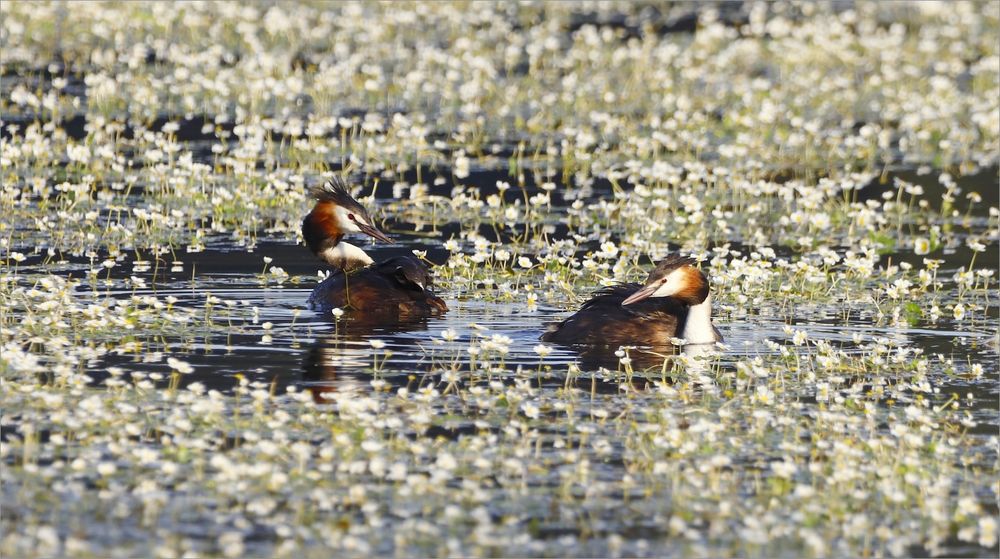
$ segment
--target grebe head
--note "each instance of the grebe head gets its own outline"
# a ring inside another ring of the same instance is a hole
[[[388,276],[392,277],[395,282],[401,287],[420,291],[431,290],[433,283],[433,276],[428,268],[412,258],[402,257],[388,259],[378,264],[379,270]]]
[[[670,255],[658,264],[656,268],[649,274],[644,286],[623,301],[621,305],[628,305],[652,297],[672,297],[688,305],[694,306],[702,303],[709,297],[709,282],[707,276],[693,264],[697,263],[694,259],[677,255]]]
[[[391,242],[390,238],[373,225],[373,221],[365,208],[351,196],[345,183],[339,177],[331,181],[311,189],[311,193],[318,201],[304,220],[302,226],[303,237],[311,251],[323,260],[336,267],[346,270],[371,264],[372,260],[364,251],[340,240],[346,233],[361,232],[383,242]]]
[[[312,187],[311,194],[318,200],[309,216],[324,222],[325,228],[332,236],[353,232],[361,232],[383,242],[392,242],[388,237],[373,225],[373,221],[365,208],[356,200],[352,197],[344,181],[338,177],[323,184]]]

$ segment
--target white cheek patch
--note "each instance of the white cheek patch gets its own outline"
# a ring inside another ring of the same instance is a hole
[[[344,208],[338,206],[335,210],[339,224],[343,232],[359,232],[361,231],[356,222],[350,218],[351,212]],[[363,218],[356,214],[354,214],[355,219],[363,221]]]
[[[668,297],[674,295],[686,287],[685,273],[680,268],[668,274],[665,282],[650,296],[654,297]]]

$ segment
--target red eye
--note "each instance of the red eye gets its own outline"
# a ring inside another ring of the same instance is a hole
[[[351,221],[356,221],[355,218],[354,214],[350,213],[349,212],[348,217]]]

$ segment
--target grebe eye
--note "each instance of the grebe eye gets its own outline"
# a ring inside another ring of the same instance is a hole
[[[349,213],[348,216],[348,218],[352,221],[356,221],[355,217],[353,213]]]

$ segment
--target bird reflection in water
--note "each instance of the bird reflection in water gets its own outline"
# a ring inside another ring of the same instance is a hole
[[[317,339],[307,355],[303,368],[303,380],[306,388],[311,391],[316,403],[328,403],[334,393],[363,393],[372,390],[372,367],[375,360],[384,358],[386,350],[374,348],[371,343],[372,339],[389,340],[401,334],[428,330],[428,320],[424,318],[413,318],[406,320],[381,320],[377,315],[346,317],[337,321],[336,329]],[[406,377],[391,375],[389,381],[393,379],[401,386],[405,386],[411,381]],[[412,340],[407,340],[407,345],[412,344]]]
[[[336,329],[317,339],[307,354],[303,366],[304,388],[310,390],[317,404],[330,403],[335,395],[366,394],[374,390],[372,381],[377,379],[399,388],[421,384],[411,375],[392,374],[382,377],[372,372],[375,361],[381,362],[393,347],[414,347],[413,334],[428,331],[429,319],[420,318],[399,322],[374,320],[372,316],[354,316],[338,319]],[[631,390],[651,389],[657,382],[673,383],[676,378],[691,379],[706,388],[719,352],[714,344],[659,345],[621,348],[608,346],[564,346],[575,355],[574,361],[584,376],[553,379],[558,385],[568,381],[581,389],[607,393],[620,391],[620,382],[626,378],[631,380]],[[371,340],[384,340],[389,344],[385,349],[372,347]],[[616,381],[602,374],[591,375],[601,371],[618,372]],[[418,375],[423,376],[413,365],[413,355],[399,355],[404,359],[409,359]],[[597,384],[590,387],[592,376]]]
[[[577,356],[577,363],[581,371],[598,371],[602,370],[623,372],[633,379],[633,389],[644,389],[643,383],[636,384],[637,379],[671,382],[679,375],[704,381],[703,376],[710,372],[720,353],[718,346],[714,344],[692,344],[678,345],[671,344],[656,346],[623,346],[619,348],[608,346],[567,346],[563,347]]]

